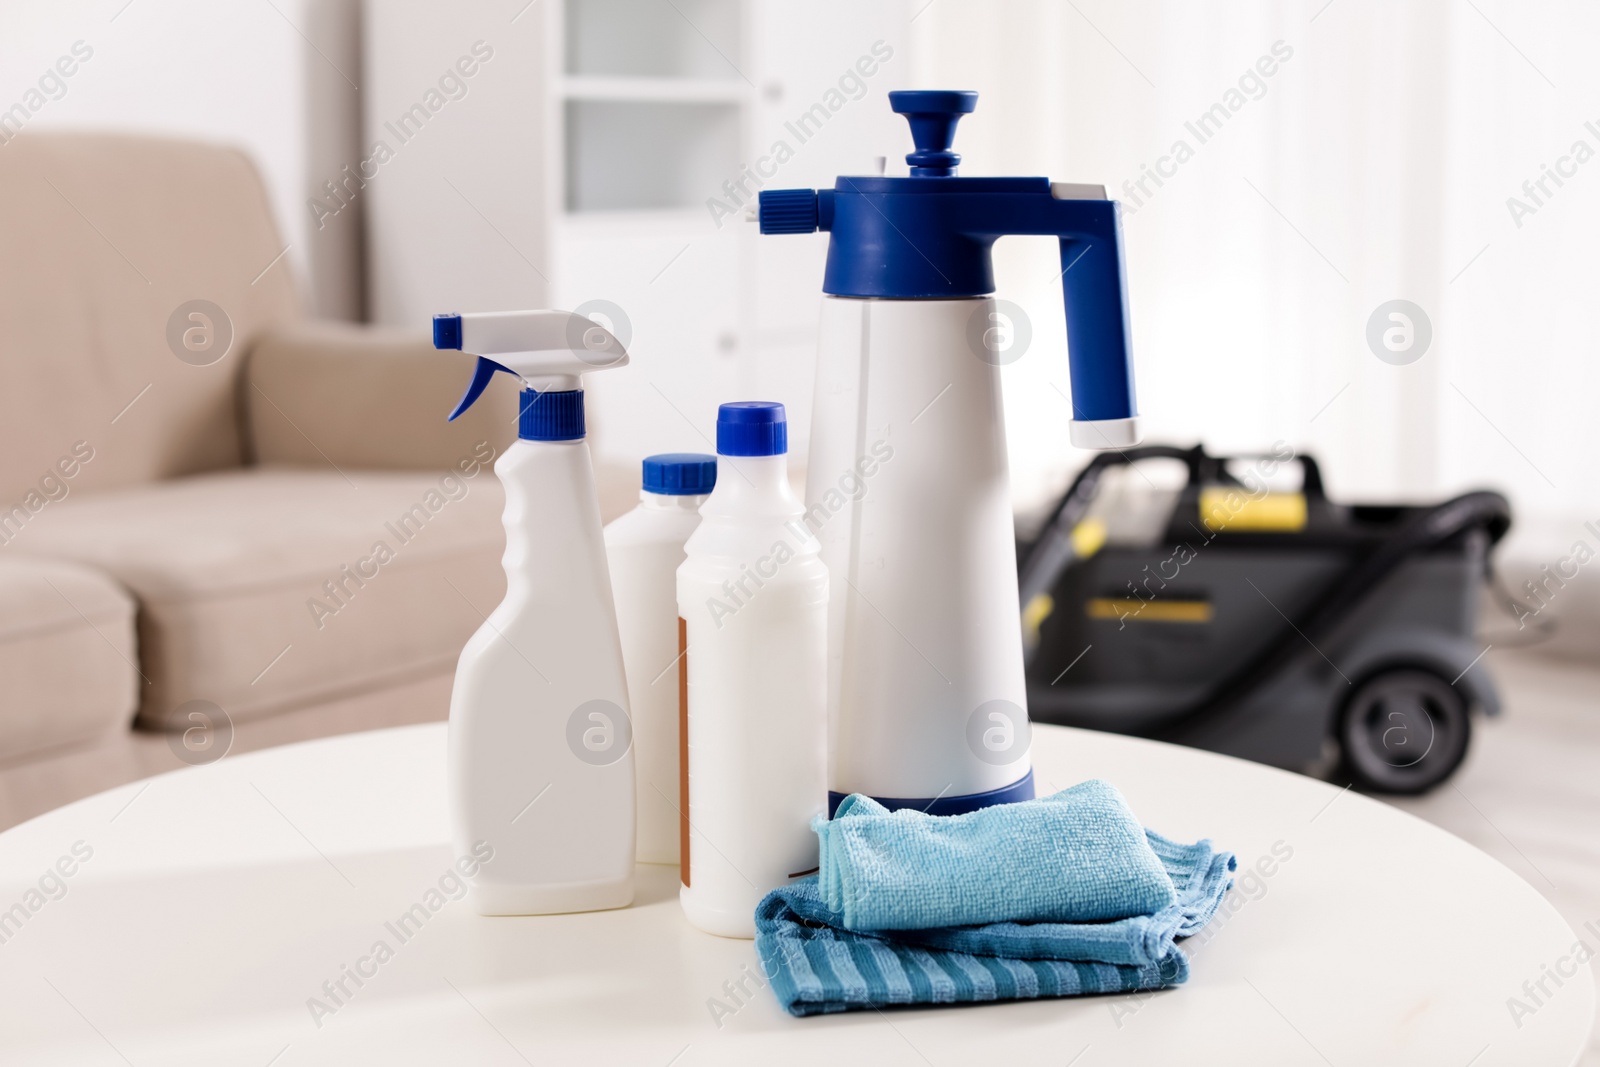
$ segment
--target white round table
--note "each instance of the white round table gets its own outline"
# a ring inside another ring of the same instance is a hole
[[[641,866],[635,906],[613,913],[484,919],[450,897],[441,723],[314,741],[222,760],[92,796],[0,835],[0,961],[0,1063],[218,1065],[619,1063],[682,1067],[703,1064],[1214,1064],[1568,1066],[1587,1045],[1595,996],[1588,966],[1568,967],[1578,936],[1532,888],[1490,857],[1431,825],[1360,795],[1254,764],[1156,743],[1052,727],[1036,728],[1034,754],[1041,792],[1097,776],[1117,783],[1146,824],[1184,841],[1206,836],[1239,855],[1241,881],[1208,931],[1188,942],[1194,969],[1188,985],[1162,993],[789,1018],[763,988],[752,943],[719,939],[690,929],[676,905],[676,868]]]

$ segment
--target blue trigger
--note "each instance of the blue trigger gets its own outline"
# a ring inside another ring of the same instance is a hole
[[[448,421],[453,421],[467,410],[481,396],[497,371],[515,375],[511,369],[485,357],[479,356],[476,362],[473,376],[465,392],[456,407],[448,417]]]

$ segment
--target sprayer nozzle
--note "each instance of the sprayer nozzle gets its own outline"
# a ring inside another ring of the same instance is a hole
[[[462,346],[462,320],[460,314],[439,314],[433,318],[433,341],[435,349],[446,350],[460,350]]]
[[[778,190],[762,190],[758,195],[758,222],[761,234],[809,234],[817,232],[819,225],[818,193],[811,189],[782,189]]]

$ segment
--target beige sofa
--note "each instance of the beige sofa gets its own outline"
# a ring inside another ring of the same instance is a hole
[[[179,709],[193,699],[215,703],[235,720],[394,684],[448,667],[502,592],[500,494],[489,464],[514,436],[515,390],[505,383],[453,425],[443,420],[470,373],[470,357],[434,351],[424,338],[300,321],[293,278],[257,173],[244,155],[218,146],[109,135],[24,133],[0,149],[0,708],[0,762],[118,728],[187,725]]]

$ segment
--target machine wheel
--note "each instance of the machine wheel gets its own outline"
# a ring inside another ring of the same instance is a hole
[[[1357,784],[1376,792],[1395,794],[1422,794],[1443,782],[1459,767],[1467,752],[1471,729],[1467,703],[1457,689],[1429,670],[1398,667],[1383,671],[1364,680],[1346,704],[1339,719],[1339,738],[1346,767]]]

